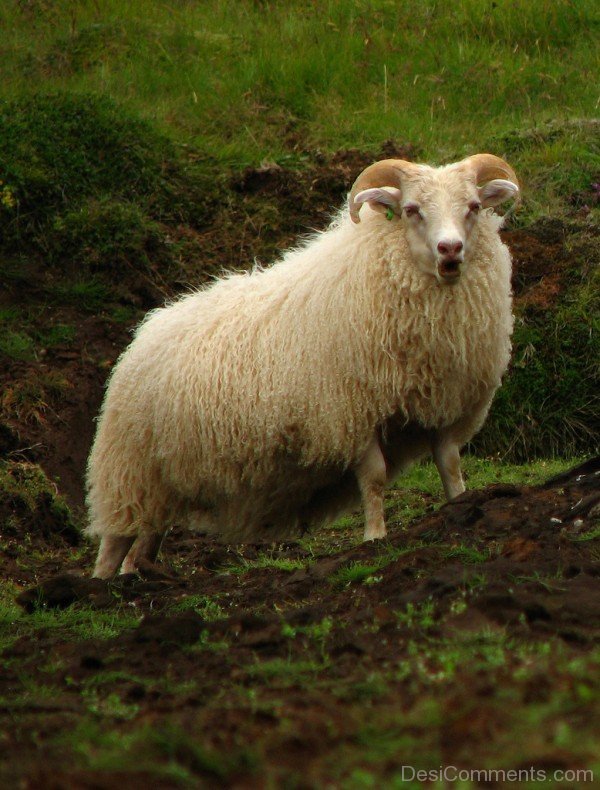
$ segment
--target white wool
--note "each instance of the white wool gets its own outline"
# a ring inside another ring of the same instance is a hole
[[[311,526],[353,503],[357,486],[348,483],[348,472],[360,459],[376,430],[384,430],[392,419],[430,429],[449,426],[473,412],[462,441],[466,441],[480,428],[489,404],[482,410],[476,406],[497,388],[508,363],[512,327],[509,253],[498,237],[499,218],[483,211],[471,241],[470,261],[456,286],[446,287],[413,266],[401,223],[366,209],[358,226],[342,213],[325,232],[315,236],[268,269],[226,277],[149,314],[117,364],[109,383],[88,468],[89,533],[134,535],[143,524],[158,528],[189,520],[234,539],[280,536]],[[404,454],[409,461],[424,450],[408,448]],[[322,507],[316,501],[324,485],[328,492]]]

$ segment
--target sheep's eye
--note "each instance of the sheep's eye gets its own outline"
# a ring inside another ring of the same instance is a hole
[[[422,214],[421,214],[419,206],[415,204],[409,204],[404,206],[404,212],[407,217],[416,217],[422,220]]]
[[[476,201],[473,201],[468,204],[469,212],[469,214],[474,214],[474,215],[478,214],[482,207],[480,202]]]

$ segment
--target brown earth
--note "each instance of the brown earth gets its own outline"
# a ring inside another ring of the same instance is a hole
[[[200,786],[263,787],[264,778],[301,787],[322,786],[335,775],[329,759],[344,743],[351,749],[365,712],[358,689],[376,674],[404,665],[407,675],[387,683],[384,699],[369,700],[385,716],[411,708],[420,699],[414,645],[422,642],[423,658],[432,674],[440,670],[425,646],[487,633],[526,643],[563,643],[574,656],[584,656],[600,639],[600,568],[596,539],[587,539],[600,514],[600,457],[544,485],[532,487],[497,484],[465,495],[390,535],[389,541],[338,550],[340,532],[324,534],[324,551],[308,551],[297,544],[228,546],[177,531],[167,537],[161,567],[149,567],[141,578],[126,575],[111,583],[80,576],[91,562],[90,551],[73,557],[73,535],[29,525],[34,562],[13,561],[9,540],[0,559],[3,575],[26,588],[17,600],[26,612],[88,606],[100,612],[128,609],[140,620],[113,638],[66,640],[53,628],[18,638],[2,655],[6,668],[0,679],[0,777],[8,786],[70,788],[140,787],[149,781],[156,787],[176,787],[129,765],[124,774],[114,767],[90,772],[64,756],[68,736],[90,714],[90,681],[99,674],[106,677],[108,699],[119,700],[123,708],[109,717],[109,727],[125,739],[135,725],[194,732],[209,753],[238,755],[224,766],[185,752],[178,755]],[[485,660],[479,673],[466,666],[446,689],[448,707],[463,714],[438,724],[442,761],[478,766],[478,738],[496,739],[502,727],[503,695],[512,684],[509,666],[502,668],[502,679],[491,682]],[[549,699],[556,678],[546,675],[518,684],[518,706]],[[531,758],[567,767],[579,764],[574,753],[548,750]],[[293,666],[310,663],[309,678],[269,676],[269,667]],[[217,600],[222,608],[216,619],[207,619],[185,601]],[[402,752],[388,756],[377,771],[382,780],[409,760]],[[293,560],[292,570],[257,566],[257,559]],[[24,688],[44,687],[45,696],[16,702]],[[344,581],[345,568],[367,568],[362,580]],[[262,767],[242,756],[259,744]],[[476,640],[469,661],[480,661]],[[167,672],[169,687],[160,686]]]

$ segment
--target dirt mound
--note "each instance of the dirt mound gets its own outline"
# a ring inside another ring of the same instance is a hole
[[[51,546],[60,548],[79,545],[81,537],[72,520],[68,507],[42,469],[37,465],[25,462],[0,462],[0,522],[2,526],[2,536],[7,542],[3,544],[3,550],[10,552],[10,545],[12,540],[25,541],[31,546],[40,549],[46,549]]]
[[[146,598],[151,597],[153,607],[164,606],[170,596],[225,593],[237,610],[258,604],[263,610],[279,609],[278,623],[286,619],[287,602],[303,601],[304,625],[334,614],[352,632],[353,621],[384,607],[404,608],[435,600],[440,623],[448,612],[447,602],[458,593],[470,588],[469,606],[494,622],[535,633],[536,629],[585,644],[597,640],[600,623],[600,567],[591,548],[597,539],[600,514],[600,457],[542,486],[532,487],[497,484],[482,490],[469,491],[380,544],[364,544],[340,553],[310,556],[296,544],[227,546],[206,538],[193,538],[180,531],[167,538],[165,568],[148,568],[144,579],[128,575],[110,583],[62,575],[20,595],[19,602],[30,611],[33,604],[62,607],[83,599],[103,608],[123,600],[134,601],[143,611]],[[213,623],[211,628],[224,631],[257,628],[255,621],[239,625],[239,613],[232,618]],[[296,569],[291,571],[253,567],[260,556],[290,562]],[[229,567],[238,571],[223,577],[217,570]],[[269,629],[269,620],[259,621],[259,630]],[[354,589],[349,608],[348,586]],[[199,571],[195,578],[187,573],[193,569]],[[245,582],[238,585],[238,572]]]

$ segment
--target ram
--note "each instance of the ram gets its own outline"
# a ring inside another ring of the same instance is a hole
[[[510,165],[492,154],[478,154],[440,169],[393,159],[374,163],[359,175],[350,193],[349,204],[328,227],[266,269],[227,276],[148,315],[111,375],[88,465],[89,533],[101,539],[94,575],[105,578],[155,559],[164,533],[174,524],[188,524],[231,540],[279,539],[325,523],[362,500],[365,516],[365,541],[385,536],[384,487],[412,462],[431,452],[449,499],[464,491],[458,450],[480,429],[509,360],[512,324],[509,253],[497,234],[502,221],[491,208],[519,194],[517,179]]]

